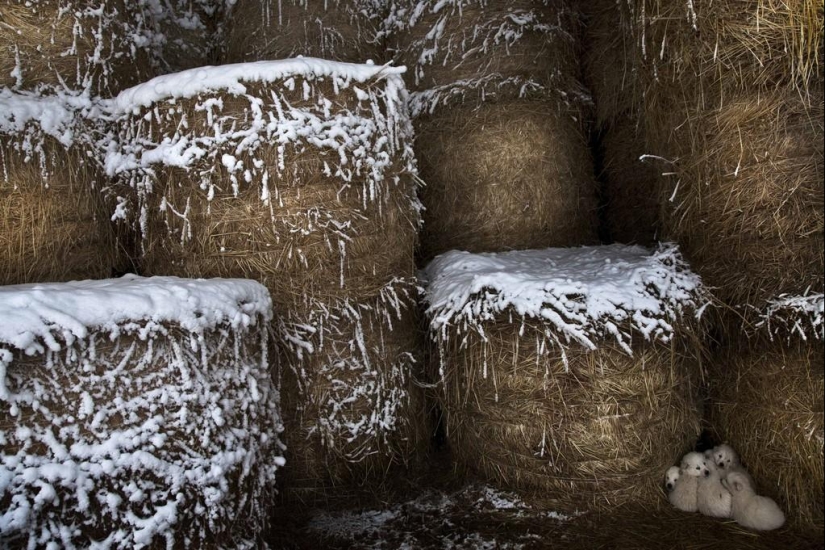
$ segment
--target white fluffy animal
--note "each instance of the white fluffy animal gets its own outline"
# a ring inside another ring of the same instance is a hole
[[[745,527],[756,530],[772,530],[781,527],[785,522],[784,514],[775,502],[770,498],[757,495],[753,486],[747,476],[740,472],[734,471],[729,473],[723,482],[732,496],[732,517],[736,522]]]
[[[713,517],[726,518],[731,517],[731,512],[732,498],[730,492],[722,485],[720,472],[713,461],[703,457],[703,463],[702,474],[698,481],[697,496],[697,507],[699,512],[705,515]]]
[[[745,468],[741,464],[737,453],[729,444],[722,444],[713,448],[711,454],[713,461],[721,473],[723,478],[727,476],[730,472],[740,472],[746,476],[752,487],[755,487],[754,480]]]
[[[665,478],[665,486],[668,493],[672,492],[680,476],[680,470],[679,466],[672,466],[666,471]]]
[[[678,471],[678,476],[675,480],[673,488],[668,494],[668,500],[674,507],[682,511],[691,512],[697,512],[697,499],[698,481],[703,469],[703,456],[699,453],[688,453],[683,458]],[[673,466],[668,472],[669,475],[673,469],[678,467]]]

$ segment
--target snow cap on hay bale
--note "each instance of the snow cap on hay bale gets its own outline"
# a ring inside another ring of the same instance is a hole
[[[772,297],[782,294],[802,294],[807,288],[822,290],[825,267],[825,214],[823,210],[823,141],[824,137],[822,87],[811,105],[797,95],[771,94],[747,94],[728,98],[724,106],[698,114],[678,113],[679,123],[692,129],[684,142],[678,144],[678,161],[670,169],[678,179],[661,195],[667,203],[663,224],[668,235],[678,240],[698,272],[723,302],[737,307],[748,303],[762,309]]]
[[[411,147],[412,128],[404,107],[406,94],[400,74],[404,69],[341,63],[307,58],[202,68],[164,76],[125,91],[106,105],[118,130],[106,153],[106,171],[118,180],[112,192],[122,199],[115,212],[142,232],[147,274],[185,273],[190,276],[254,276],[269,287],[275,299],[308,295],[321,299],[360,288],[373,293],[391,277],[411,272],[420,208],[416,195],[415,162]]]
[[[412,278],[389,281],[375,296],[340,299],[325,303],[310,299],[288,311],[277,323],[283,358],[283,407],[287,436],[289,466],[284,470],[286,498],[310,501],[325,498],[326,491],[336,485],[381,480],[394,465],[409,465],[429,442],[419,373],[421,366],[418,351],[416,310],[417,288]]]
[[[673,244],[662,244],[656,251],[626,245],[521,251],[496,254],[446,253],[425,268],[429,281],[426,296],[431,338],[438,349],[442,396],[451,445],[459,461],[472,470],[507,485],[536,490],[569,506],[615,504],[630,500],[658,500],[661,473],[691,447],[699,431],[697,388],[699,344],[691,339],[692,328],[707,299],[699,278],[690,271]]]
[[[400,0],[392,3],[390,13],[384,22],[382,33],[388,40],[400,63],[410,68],[408,87],[415,92],[462,83],[485,83],[482,89],[493,89],[500,80],[517,80],[521,85],[531,87],[538,86],[546,90],[567,89],[569,77],[578,75],[576,52],[579,15],[564,2],[529,0],[510,2],[489,2],[485,0]]]
[[[190,280],[128,276],[119,279],[0,287],[0,442],[0,544],[81,546],[95,542],[108,548],[197,547],[257,537],[268,520],[266,501],[272,496],[276,471],[283,465],[278,394],[273,386],[267,352],[267,327],[273,312],[267,289],[250,280]]]
[[[761,312],[761,323],[757,332],[733,342],[713,361],[709,416],[710,422],[719,439],[732,445],[756,481],[758,492],[774,498],[794,523],[822,526],[825,516],[823,504],[825,419],[825,350],[823,346],[825,307],[822,294],[797,297],[786,296],[773,301]]]
[[[148,36],[143,31],[143,18],[137,3],[123,0],[7,0],[0,13],[0,86],[31,90],[44,85],[88,91],[97,94],[116,92],[137,82],[149,74],[149,59],[144,50]]]
[[[224,54],[227,62],[242,62],[295,57],[299,55],[340,61],[361,63],[371,60],[378,62],[388,61],[378,37],[378,29],[387,9],[383,0],[329,0],[321,2],[313,0],[238,0],[229,13],[228,34]]]
[[[108,277],[121,262],[112,228],[96,189],[102,175],[90,159],[80,136],[87,128],[80,111],[88,106],[88,100],[82,97],[65,95],[42,97],[23,92],[17,93],[5,89],[0,91],[0,218],[0,285]]]
[[[421,254],[424,259],[455,249],[478,252],[588,244],[596,242],[596,186],[591,157],[577,108],[554,101],[513,100],[504,102],[462,106],[418,118],[416,122],[417,152],[422,179],[428,183],[419,192],[425,207]]]

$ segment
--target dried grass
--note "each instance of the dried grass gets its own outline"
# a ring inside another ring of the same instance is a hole
[[[823,469],[823,440],[825,425],[823,398],[825,394],[825,352],[821,341],[812,343],[796,342],[792,344],[742,342],[740,346],[732,345],[715,360],[709,410],[710,422],[720,440],[730,443],[739,453],[743,463],[754,477],[759,493],[776,499],[792,524],[815,525],[822,532],[825,519],[823,504],[823,487],[825,480]]]
[[[659,502],[661,474],[691,448],[699,432],[700,409],[697,400],[700,344],[638,345],[632,358],[607,341],[593,353],[577,347],[566,349],[567,369],[559,349],[547,349],[542,327],[504,321],[485,327],[486,343],[476,333],[468,333],[466,348],[451,342],[444,353],[445,387],[442,399],[453,452],[460,464],[507,487],[523,488],[553,500],[566,509],[605,508],[628,502]]]
[[[378,13],[370,15],[370,3],[363,0],[337,0],[320,2],[312,0],[239,0],[230,10],[226,50],[223,56],[227,62],[241,62],[290,58],[300,55],[347,62],[363,63],[369,59],[381,63],[389,61],[377,36],[379,20]]]
[[[136,7],[123,0],[105,0],[99,2],[64,0],[9,0],[0,11],[0,86],[33,89],[41,85],[90,90],[95,93],[112,94],[136,83],[150,74],[148,55],[133,44],[131,17],[136,16]]]
[[[596,190],[590,153],[581,125],[572,117],[581,115],[581,111],[567,112],[562,104],[552,101],[519,100],[458,107],[419,117],[416,122],[417,154],[421,176],[426,183],[419,194],[425,206],[421,256],[425,260],[452,249],[482,252],[589,244],[596,242]]]
[[[0,285],[107,278],[115,270],[123,268],[124,258],[116,243],[114,232],[95,189],[100,174],[78,150],[69,150],[50,138],[46,139],[40,154],[28,159],[26,154],[16,149],[14,136],[0,135],[0,277]]]

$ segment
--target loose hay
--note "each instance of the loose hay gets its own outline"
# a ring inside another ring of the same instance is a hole
[[[143,18],[137,3],[121,0],[104,0],[97,2],[85,0],[8,0],[0,11],[0,86],[31,90],[44,85],[88,91],[99,94],[116,92],[136,83],[150,74],[149,59],[144,50],[147,39],[142,27]]]
[[[431,336],[438,349],[442,392],[440,397],[454,454],[465,467],[505,485],[537,491],[569,508],[614,506],[628,501],[660,502],[660,474],[692,446],[699,431],[698,387],[701,346],[687,316],[704,301],[704,292],[672,246],[663,246],[653,254],[640,247],[613,246],[514,252],[503,254],[444,254],[425,269],[430,279],[427,297]]]
[[[821,340],[809,343],[797,341],[790,344],[780,342],[732,346],[715,361],[709,411],[710,423],[721,441],[726,441],[736,449],[744,465],[754,477],[758,492],[775,499],[792,523],[817,525],[821,532],[825,516],[823,505],[823,488],[825,484],[823,444],[825,421],[823,398],[825,391],[825,354]]]
[[[84,126],[76,112],[57,98],[41,98],[7,91],[0,96],[0,179],[0,285],[109,277],[124,261],[96,187],[103,178],[95,163],[86,156],[83,145],[74,141],[72,136],[83,131]]]
[[[238,0],[229,13],[229,28],[225,54],[227,62],[242,62],[291,58],[300,55],[347,62],[361,63],[372,60],[379,64],[388,61],[378,35],[378,29],[386,8],[380,0],[338,0],[321,2],[312,0]]]
[[[416,121],[417,154],[421,176],[426,183],[420,192],[424,206],[421,256],[425,261],[444,251],[456,249],[478,252],[588,244],[596,241],[596,188],[589,149],[579,122],[573,118],[581,112],[567,112],[564,106],[554,101],[517,100],[481,105],[466,105],[438,111],[430,116],[420,116]]]
[[[283,466],[278,394],[273,385],[266,345],[272,306],[265,288],[250,280],[197,281],[129,276],[115,280],[61,284],[0,287],[0,443],[0,545],[75,548],[97,543],[112,548],[241,546],[258,537],[269,520],[268,503],[273,495],[276,470]]]

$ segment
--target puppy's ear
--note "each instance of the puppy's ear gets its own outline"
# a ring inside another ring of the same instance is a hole
[[[735,480],[734,480],[732,484],[732,487],[735,492],[740,492],[743,488],[743,484],[741,481]]]

